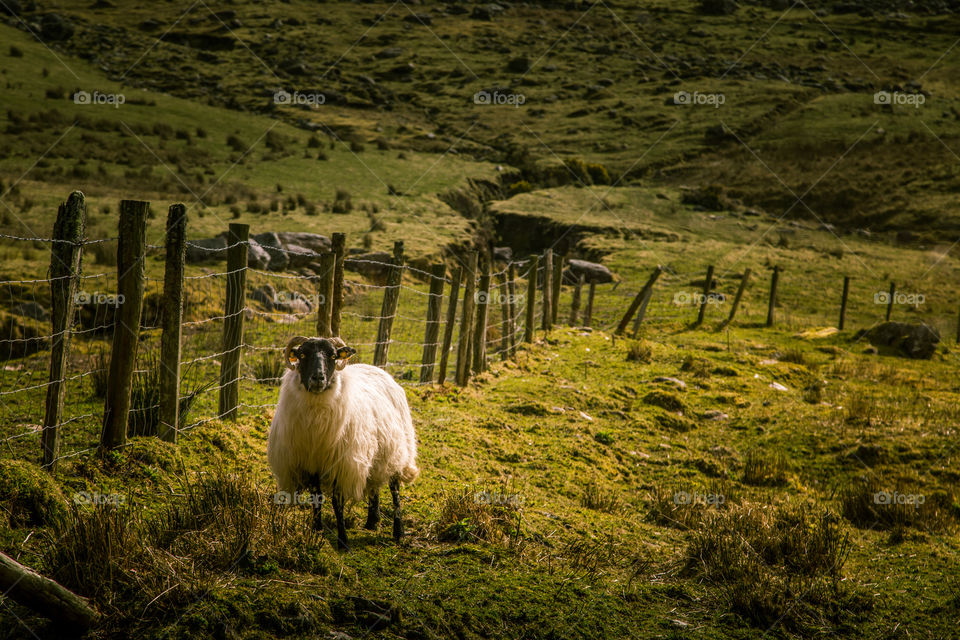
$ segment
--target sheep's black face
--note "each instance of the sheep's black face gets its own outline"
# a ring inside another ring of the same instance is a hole
[[[351,347],[342,347],[338,348],[326,339],[312,339],[304,342],[293,351],[293,355],[297,358],[297,367],[301,382],[306,390],[315,393],[320,393],[328,389],[333,383],[336,377],[338,360],[348,358],[356,352]]]

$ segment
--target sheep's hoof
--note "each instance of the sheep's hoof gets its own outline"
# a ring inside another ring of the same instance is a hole
[[[365,529],[375,531],[377,530],[379,525],[380,519],[379,517],[374,518],[369,516],[364,526]]]
[[[402,523],[399,519],[395,519],[393,523],[393,537],[396,542],[399,542],[403,535],[403,527]]]

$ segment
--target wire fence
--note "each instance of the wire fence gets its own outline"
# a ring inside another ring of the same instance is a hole
[[[69,356],[61,379],[50,381],[50,347],[59,334],[51,330],[51,287],[58,278],[36,276],[37,264],[50,260],[51,247],[63,240],[0,234],[0,412],[0,443],[11,457],[35,458],[40,449],[48,389],[56,382],[64,388],[64,410],[59,422],[60,446],[56,461],[96,451],[103,420],[111,356],[111,343],[119,307],[117,271],[104,247],[114,247],[119,238],[84,239],[79,249],[100,246],[93,257],[85,255],[74,298],[76,313],[68,324]],[[184,434],[221,416],[217,401],[224,386],[239,383],[239,415],[261,414],[275,408],[280,380],[286,369],[280,354],[291,335],[315,336],[319,312],[324,309],[319,268],[298,249],[282,250],[302,265],[294,270],[274,271],[246,265],[245,303],[234,315],[224,312],[229,278],[238,271],[225,268],[227,247],[212,248],[188,242],[190,249],[213,252],[216,262],[190,266],[184,278],[179,431]],[[428,308],[437,276],[420,268],[363,256],[346,256],[340,334],[357,352],[354,361],[372,363],[378,346],[390,347],[385,367],[402,385],[422,385],[424,366],[435,370],[426,383],[435,382],[452,302],[453,310],[447,377],[452,380],[464,319],[464,286],[453,301],[450,269],[443,272],[436,339],[427,341]],[[508,358],[525,337],[530,316],[537,330],[548,307],[545,303],[545,285],[555,274],[538,262],[536,297],[528,299],[531,260],[493,263],[488,290],[473,294],[488,312],[482,338],[485,364]],[[744,274],[726,274],[707,286],[705,273],[666,266],[639,311],[645,335],[689,329],[703,309],[703,328],[723,326]],[[146,259],[143,306],[128,425],[131,435],[155,434],[158,422],[161,320],[164,309],[163,252],[148,246],[154,255]],[[641,289],[642,282],[571,283],[578,272],[565,268],[556,305],[556,324],[582,326],[589,312],[593,329],[614,329]],[[894,291],[896,308],[883,296],[887,284],[876,278],[860,283],[847,305],[848,326],[870,327],[895,308],[897,317],[927,324],[946,338],[956,327],[949,297],[918,301],[910,292]],[[812,301],[809,284],[792,282],[786,271],[773,306],[777,325],[798,329],[835,324],[840,302],[839,283],[821,287],[820,297]],[[769,315],[769,274],[754,273],[736,315],[736,325],[764,325]],[[388,288],[383,275],[400,268],[397,309],[387,341],[377,339]],[[243,315],[243,337],[237,347],[225,347],[225,321]],[[241,365],[236,378],[221,380],[221,361],[235,348],[241,352]],[[432,363],[423,361],[426,346],[437,352]],[[637,333],[638,323],[629,319],[628,335]],[[918,312],[929,301],[931,309]]]

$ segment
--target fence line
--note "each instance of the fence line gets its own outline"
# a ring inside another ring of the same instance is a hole
[[[238,396],[226,406],[234,413],[262,412],[276,406],[276,387],[286,369],[279,354],[290,335],[315,335],[319,311],[337,314],[339,333],[358,351],[355,361],[370,363],[380,353],[383,367],[405,386],[431,384],[443,375],[437,366],[453,355],[459,384],[485,370],[491,361],[509,357],[525,339],[568,317],[586,316],[585,301],[574,292],[587,284],[592,327],[626,333],[630,318],[620,318],[633,301],[638,311],[631,335],[637,335],[642,326],[681,330],[698,324],[726,326],[740,308],[738,323],[756,325],[810,322],[811,313],[801,317],[790,309],[801,306],[796,294],[784,289],[791,272],[783,270],[729,277],[716,286],[711,270],[664,268],[646,288],[621,283],[599,283],[585,276],[569,275],[559,265],[572,269],[562,255],[554,255],[551,261],[523,259],[490,263],[487,290],[476,288],[477,272],[456,280],[460,290],[452,297],[453,276],[444,268],[430,271],[404,263],[344,255],[343,263],[351,275],[338,278],[333,288],[342,292],[342,309],[319,298],[320,275],[315,266],[323,254],[307,250],[274,249],[293,255],[309,255],[318,259],[298,275],[244,266],[224,269],[229,252],[243,247],[244,240],[213,248],[187,241],[185,246],[211,253],[223,266],[181,276],[185,286],[177,407],[181,420],[173,429],[178,435],[225,416],[217,401],[225,389],[238,389]],[[44,310],[51,299],[51,288],[72,278],[76,283],[103,282],[101,289],[114,291],[118,273],[107,271],[18,279],[21,274],[3,272],[0,268],[0,402],[9,420],[0,427],[0,441],[12,452],[34,452],[45,428],[39,397],[53,387],[64,389],[64,414],[55,421],[63,446],[47,463],[90,453],[104,417],[101,399],[110,380],[106,344],[123,303],[103,303],[103,292],[80,291],[75,314],[65,328],[53,332]],[[140,320],[139,349],[130,375],[134,392],[126,426],[142,424],[148,432],[156,429],[160,398],[150,394],[152,376],[157,375],[164,279],[148,272],[143,278],[144,310]],[[847,276],[843,280],[843,317],[875,315],[877,322],[893,310],[894,283],[864,286]],[[0,245],[34,251],[37,245],[87,247],[122,241],[120,237],[73,241],[0,234]],[[66,337],[74,346],[61,373],[49,380],[44,365],[49,344]],[[243,303],[228,313],[224,307],[228,280],[241,275],[245,276]],[[243,323],[242,339],[225,349],[220,336],[229,321]],[[883,291],[891,299],[868,314],[862,297]],[[225,375],[219,371],[225,357],[239,357],[239,368]],[[954,326],[952,318],[926,318],[944,334]],[[437,332],[427,332],[429,304],[434,303]],[[467,329],[484,332],[465,342],[459,334]],[[393,291],[397,306],[382,306],[383,297]],[[735,305],[728,317],[725,297],[735,292]],[[841,303],[838,277],[836,302],[830,301],[830,316]],[[531,299],[528,283],[535,265],[536,285]],[[382,283],[392,269],[399,269],[399,278]],[[780,289],[770,295],[771,274]],[[477,310],[483,310],[486,322],[475,321]],[[603,308],[593,294],[604,295]],[[376,337],[385,320],[387,331]],[[464,291],[475,291],[467,302]]]

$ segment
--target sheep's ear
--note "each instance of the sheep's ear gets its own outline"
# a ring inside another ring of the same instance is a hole
[[[299,349],[295,349],[287,352],[287,359],[286,366],[291,369],[295,369],[299,361],[300,357]]]
[[[344,346],[337,349],[336,354],[336,360],[345,360],[349,358],[357,353],[355,349],[348,346]]]

